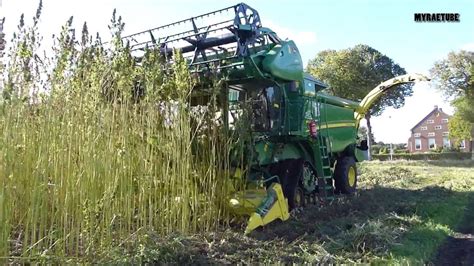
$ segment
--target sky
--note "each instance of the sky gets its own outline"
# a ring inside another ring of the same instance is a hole
[[[258,11],[263,25],[272,29],[282,38],[293,39],[298,46],[305,64],[319,52],[328,49],[343,49],[359,44],[367,44],[393,59],[409,73],[417,73],[428,74],[435,61],[445,58],[448,53],[462,49],[474,51],[474,0],[459,0],[455,1],[441,0],[341,0],[337,1],[321,0],[247,0],[246,3]],[[52,34],[59,33],[61,26],[73,15],[78,34],[85,20],[91,33],[99,32],[103,40],[107,40],[109,35],[108,26],[114,7],[126,23],[125,34],[148,29],[236,4],[237,1],[217,0],[80,0],[43,0],[43,13],[40,26],[46,45],[52,44]],[[440,92],[428,84],[421,83],[414,86],[414,95],[406,99],[406,105],[399,109],[388,108],[382,115],[371,120],[376,141],[399,143],[405,143],[410,135],[410,129],[437,105],[449,114],[453,114],[453,109]],[[21,13],[25,13],[26,22],[30,24],[39,0],[0,0],[0,17],[6,17],[5,32],[9,39],[15,30]],[[448,13],[460,13],[460,23],[414,23],[414,13]]]

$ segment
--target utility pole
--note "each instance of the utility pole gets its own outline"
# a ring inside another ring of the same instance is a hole
[[[393,161],[393,148],[392,141],[390,141],[390,161]],[[389,116],[390,121],[391,120],[391,116]]]
[[[390,142],[390,160],[393,161],[393,149],[392,142]]]
[[[474,140],[472,140],[471,143],[470,147],[471,145],[471,155],[472,153],[471,159],[474,160]]]

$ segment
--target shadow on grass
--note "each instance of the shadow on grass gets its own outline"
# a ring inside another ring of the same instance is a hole
[[[436,257],[434,261],[435,265],[474,265],[474,198],[471,194],[470,202],[466,209],[464,216],[457,229],[455,234],[447,238],[438,250]]]
[[[283,239],[289,243],[302,238],[322,242],[331,242],[336,244],[327,245],[328,251],[344,257],[346,252],[354,254],[372,253],[384,257],[390,254],[395,258],[414,261],[427,261],[433,256],[437,248],[448,235],[451,230],[455,230],[464,214],[464,209],[470,196],[474,196],[474,192],[457,192],[441,187],[428,187],[418,190],[411,190],[382,187],[376,187],[366,190],[361,190],[357,196],[341,198],[331,205],[320,208],[312,206],[305,209],[304,214],[300,214],[286,222],[276,222],[260,230],[253,232],[251,236],[258,240]]]

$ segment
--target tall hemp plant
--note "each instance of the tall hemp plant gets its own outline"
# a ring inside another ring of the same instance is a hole
[[[52,56],[39,57],[40,37],[38,30],[42,5],[41,1],[31,27],[27,26],[23,17],[13,40],[0,118],[0,221],[0,257],[38,259],[76,257],[93,260],[109,253],[112,248],[127,248],[126,240],[141,234],[153,232],[159,235],[174,233],[190,233],[214,229],[227,221],[228,217],[225,207],[228,190],[227,181],[230,167],[228,156],[232,144],[215,115],[223,110],[218,105],[222,83],[217,80],[210,83],[215,88],[210,101],[197,108],[190,105],[197,79],[190,75],[186,60],[176,51],[172,64],[166,63],[160,52],[150,47],[138,63],[127,43],[123,43],[120,37],[126,25],[114,10],[110,27],[112,42],[104,44],[99,36],[90,36],[87,25],[83,25],[80,38],[76,37],[72,16],[64,25],[55,39]],[[40,89],[42,97],[37,97]]]

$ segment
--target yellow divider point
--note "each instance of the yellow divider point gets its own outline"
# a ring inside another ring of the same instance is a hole
[[[273,183],[267,191],[267,195],[255,212],[251,216],[249,220],[245,231],[245,235],[249,234],[253,230],[260,226],[263,226],[277,219],[281,219],[283,222],[289,218],[288,205],[286,198],[284,197],[281,185],[277,183]]]

